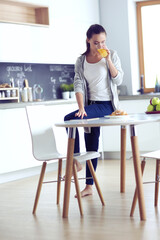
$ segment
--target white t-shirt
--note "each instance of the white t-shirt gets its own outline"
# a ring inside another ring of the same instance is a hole
[[[89,88],[89,95],[88,99],[94,101],[110,101],[111,99],[111,93],[107,79],[108,70],[106,65],[106,61],[103,57],[99,62],[95,63],[89,63],[86,61],[86,57],[85,56],[84,67],[84,75],[87,81]]]

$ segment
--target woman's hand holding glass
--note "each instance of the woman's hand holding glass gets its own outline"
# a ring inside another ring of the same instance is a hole
[[[108,61],[110,58],[110,53],[109,49],[105,46],[105,48],[104,48],[107,52],[107,56],[105,57]]]

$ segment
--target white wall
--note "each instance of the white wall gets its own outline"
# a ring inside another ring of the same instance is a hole
[[[136,0],[73,0],[19,0],[19,2],[26,2],[41,5],[49,6],[49,17],[50,23],[49,27],[41,27],[25,25],[2,23],[0,23],[0,62],[16,62],[57,63],[74,64],[77,58],[85,49],[85,45],[86,31],[91,24],[96,23],[100,23],[105,27],[108,34],[107,41],[108,47],[117,51],[121,61],[124,72],[124,80],[123,84],[127,86],[128,94],[136,94],[139,87],[139,71],[137,39],[136,6]]]
[[[77,57],[85,50],[85,46],[86,32],[88,28],[91,24],[99,22],[99,0],[38,0],[28,0],[20,1],[18,2],[25,2],[49,6],[49,17],[50,23],[49,27],[41,27],[25,25],[14,24],[4,23],[0,23],[0,62],[9,62],[54,63],[65,63],[71,64],[75,63]]]
[[[100,23],[105,27],[108,34],[107,41],[109,48],[117,50],[121,60],[124,73],[124,80],[123,84],[127,86],[128,92],[130,94],[136,94],[139,87],[139,71],[137,39],[136,6],[136,0],[55,0],[19,0],[19,2],[26,2],[41,5],[49,6],[49,13],[50,23],[49,27],[42,27],[22,25],[16,24],[0,23],[0,62],[20,62],[53,63],[63,63],[74,64],[78,56],[84,51],[85,45],[86,31],[91,24],[96,23]]]
[[[127,0],[111,0],[113,1],[100,0],[100,20],[101,24],[105,27],[106,30],[108,35],[107,40],[108,47],[112,49],[116,50],[121,60],[122,67],[124,71],[124,80],[123,84],[125,84],[130,94],[132,93],[131,75],[130,56],[129,34],[128,17],[128,5]]]
[[[113,1],[105,0],[100,0],[100,21],[102,25],[106,28],[108,35],[108,44],[109,48],[117,50],[119,56],[121,60],[123,71],[124,69],[124,78],[123,85],[126,85],[128,90],[128,94],[136,94],[138,89],[140,88],[139,81],[140,77],[139,76],[138,50],[137,35],[136,9],[136,0],[111,0]]]

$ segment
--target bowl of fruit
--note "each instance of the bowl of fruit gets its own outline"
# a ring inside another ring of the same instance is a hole
[[[150,99],[150,103],[147,108],[146,114],[159,114],[160,112],[160,99],[158,97],[154,97]]]

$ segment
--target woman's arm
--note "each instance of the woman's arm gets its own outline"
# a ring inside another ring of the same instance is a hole
[[[83,94],[81,92],[77,92],[76,94],[76,98],[79,109],[79,111],[75,114],[75,116],[80,117],[81,117],[82,120],[84,116],[87,116],[87,113],[85,112],[83,100]]]
[[[108,58],[107,61],[110,72],[112,78],[114,78],[118,75],[118,71],[112,62],[110,58]]]
[[[123,71],[121,67],[121,63],[119,58],[116,52],[112,50],[109,50],[107,47],[106,49],[108,54],[106,58],[107,64],[110,72],[111,78],[114,84],[119,85],[122,83],[123,79],[123,75],[124,75]]]
[[[79,110],[75,115],[75,116],[80,117],[81,117],[82,120],[84,116],[88,116],[87,115],[84,108],[84,91],[85,93],[84,88],[84,83],[85,85],[84,80],[83,71],[82,67],[84,59],[84,56],[82,56],[78,58],[75,65],[75,69],[74,84],[74,89]]]

